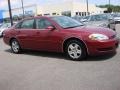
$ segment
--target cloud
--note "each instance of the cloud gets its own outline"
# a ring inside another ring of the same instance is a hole
[[[30,5],[33,4],[38,4],[39,5],[53,3],[58,3],[62,2],[71,1],[71,0],[23,0],[24,4],[24,6]],[[11,2],[11,8],[17,8],[21,7],[21,0],[10,0]],[[0,10],[4,10],[8,9],[8,0],[0,0]],[[87,0],[90,2],[88,3],[97,4],[106,4],[109,2],[106,0]],[[111,0],[111,4],[118,5],[120,5],[120,4],[119,0]],[[86,0],[72,0],[73,1],[82,2],[86,3]]]
[[[7,2],[2,0],[0,2],[0,6],[1,8],[7,5]]]
[[[64,2],[69,1],[73,1],[71,0],[23,0],[24,6],[35,4],[42,5],[43,4],[56,3]],[[11,8],[17,8],[21,7],[21,0],[10,0],[11,2]],[[0,0],[0,10],[4,10],[8,9],[8,0]],[[83,0],[72,0],[75,1],[85,1]]]
[[[8,0],[0,0],[0,9],[7,9],[8,7]],[[13,6],[17,4],[19,0],[11,0],[11,5]]]

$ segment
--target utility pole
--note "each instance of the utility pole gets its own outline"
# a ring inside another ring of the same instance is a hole
[[[22,7],[23,15],[23,19],[24,17],[25,13],[24,15],[24,9],[23,0],[21,0]]]
[[[109,13],[113,12],[112,11],[111,4],[110,0],[109,1],[108,12]]]
[[[11,27],[13,25],[13,21],[12,17],[11,6],[10,0],[8,0],[8,5],[10,18],[11,23]]]
[[[88,0],[86,0],[87,10],[87,16],[89,12],[88,4]]]

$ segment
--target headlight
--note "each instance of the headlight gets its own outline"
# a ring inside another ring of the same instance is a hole
[[[89,38],[92,40],[108,40],[109,39],[108,36],[107,36],[103,34],[91,34],[90,36],[89,34]]]

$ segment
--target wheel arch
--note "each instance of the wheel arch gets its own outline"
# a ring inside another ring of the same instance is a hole
[[[69,37],[71,38],[66,38],[68,39],[64,40],[63,45],[63,52],[65,52],[65,48],[67,44],[67,42],[69,42],[71,40],[76,40],[80,42],[82,42],[80,43],[84,46],[87,53],[88,55],[88,49],[86,43],[81,39],[74,37]]]
[[[11,41],[14,39],[16,39],[18,41],[15,37],[11,37],[13,38],[10,38],[9,43],[9,45],[11,45]]]

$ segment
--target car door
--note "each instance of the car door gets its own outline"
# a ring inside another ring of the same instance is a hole
[[[29,19],[22,21],[17,27],[19,28],[15,28],[18,30],[16,30],[17,32],[17,37],[19,41],[22,48],[29,49],[35,49],[36,44],[35,44],[34,40],[35,42],[35,38],[36,32],[34,28],[34,24],[35,20],[33,19]]]
[[[36,19],[36,24],[37,34],[36,32],[37,35],[35,36],[38,36],[36,39],[38,49],[48,51],[60,51],[60,44],[61,46],[60,41],[61,41],[60,32],[59,31],[51,21],[45,18],[38,18],[40,19]],[[54,30],[47,29],[48,26],[52,26],[55,27]]]

